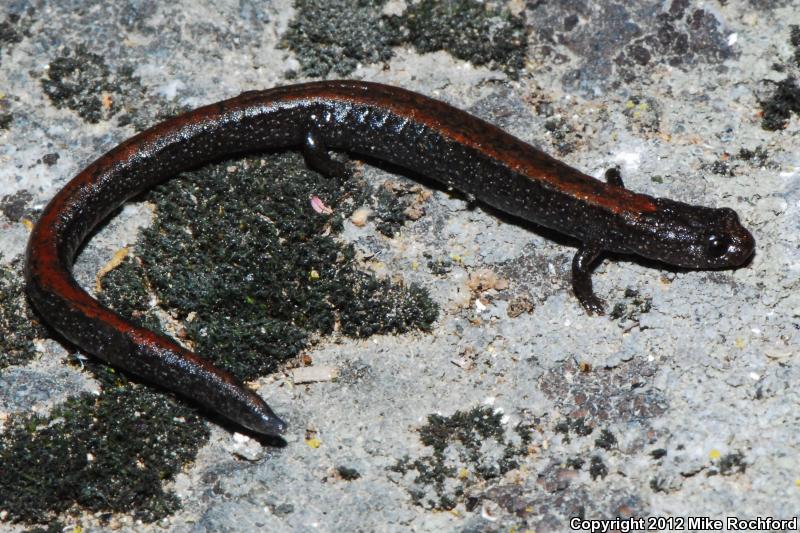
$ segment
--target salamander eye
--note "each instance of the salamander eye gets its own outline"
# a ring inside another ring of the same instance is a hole
[[[713,234],[708,237],[707,244],[707,249],[709,256],[716,258],[720,258],[726,254],[731,244],[731,239],[725,235],[720,236]]]

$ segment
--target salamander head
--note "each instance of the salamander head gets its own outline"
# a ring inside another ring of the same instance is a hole
[[[650,237],[653,241],[649,246],[645,244],[642,250],[635,253],[681,267],[702,269],[733,268],[743,265],[753,254],[755,241],[751,233],[742,226],[735,211],[729,208],[711,208],[691,205],[663,198],[658,198],[654,200],[659,209],[654,213],[643,216],[642,224],[649,227]]]

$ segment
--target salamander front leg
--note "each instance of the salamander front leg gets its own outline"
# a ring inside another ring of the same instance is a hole
[[[572,267],[572,282],[574,294],[585,309],[589,314],[604,315],[604,302],[594,294],[593,290],[591,277],[593,264],[603,250],[598,243],[585,242],[581,246],[573,258]]]
[[[303,149],[303,154],[308,167],[329,178],[337,178],[345,180],[350,178],[352,173],[346,164],[332,158],[328,152],[326,147],[316,132],[310,129],[305,137]]]
[[[605,174],[605,178],[607,182],[611,185],[619,187],[624,188],[624,186],[621,174],[619,167],[611,167],[606,170]]]

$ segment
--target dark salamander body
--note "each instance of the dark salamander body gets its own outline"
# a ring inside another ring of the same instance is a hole
[[[574,294],[589,312],[602,313],[602,302],[591,292],[591,265],[603,251],[635,254],[678,266],[703,269],[741,266],[752,254],[755,241],[730,208],[714,209],[634,193],[624,188],[619,173],[608,171],[606,183],[586,175],[482,120],[439,101],[400,88],[357,81],[327,81],[251,92],[174,117],[120,144],[79,173],[48,204],[32,233],[27,252],[26,274],[28,295],[45,320],[67,339],[112,364],[193,399],[245,427],[262,434],[280,434],[286,426],[261,399],[232,376],[166,338],[133,325],[98,302],[78,286],[71,273],[76,250],[90,231],[128,198],[180,172],[232,153],[302,146],[308,165],[328,176],[344,176],[346,167],[329,156],[328,149],[350,152],[386,161],[436,180],[503,211],[577,238],[583,243],[572,263]]]

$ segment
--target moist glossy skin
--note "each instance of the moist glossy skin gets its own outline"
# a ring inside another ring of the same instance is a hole
[[[638,194],[625,189],[618,172],[608,171],[606,183],[587,176],[484,121],[444,103],[397,87],[356,81],[328,81],[251,92],[174,117],[120,144],[78,174],[48,204],[32,233],[27,251],[26,276],[29,298],[48,323],[77,346],[121,368],[198,401],[244,427],[267,436],[283,433],[285,426],[261,398],[230,375],[172,341],[134,325],[97,302],[75,283],[71,271],[76,251],[88,233],[126,199],[178,173],[228,154],[258,150],[301,146],[309,166],[329,176],[345,176],[347,167],[329,157],[328,148],[381,159],[427,176],[508,213],[577,238],[583,243],[573,261],[573,289],[587,312],[602,313],[603,304],[591,291],[591,265],[603,251],[630,253],[688,268],[725,268],[743,265],[753,252],[754,240],[731,209],[714,209]]]

